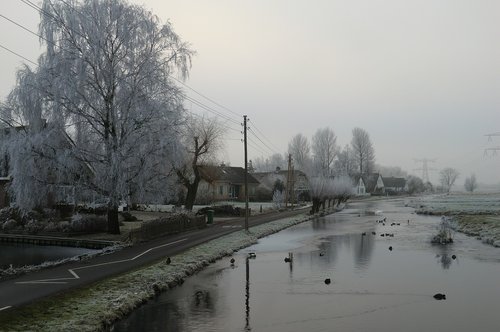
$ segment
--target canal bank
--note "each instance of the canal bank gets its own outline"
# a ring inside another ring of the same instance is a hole
[[[500,193],[451,193],[443,195],[433,195],[416,198],[408,203],[415,208],[417,213],[428,215],[444,215],[452,217],[454,222],[452,226],[455,230],[476,238],[484,243],[500,248]]]
[[[437,216],[418,215],[401,200],[352,202],[344,211],[303,223],[262,239],[257,243],[215,263],[185,281],[183,286],[164,293],[134,311],[130,316],[114,325],[113,331],[174,331],[179,332],[202,331],[257,331],[261,332],[344,331],[383,331],[387,332],[412,331],[448,331],[452,332],[491,331],[498,329],[498,276],[500,272],[500,250],[459,233],[455,234],[455,243],[450,245],[434,245],[429,242],[438,229],[441,218]],[[436,301],[436,293],[446,294],[446,300]]]
[[[311,218],[305,210],[303,214],[297,216],[270,222],[259,226],[252,227],[250,233],[239,231],[195,247],[172,257],[170,261],[165,260],[158,262],[147,267],[98,282],[90,286],[66,292],[62,294],[41,300],[34,304],[0,312],[0,326],[4,329],[10,331],[39,330],[64,331],[70,330],[89,331],[105,330],[113,322],[127,314],[146,300],[155,296],[161,292],[184,282],[184,279],[220,258],[231,254],[235,251],[248,246],[256,242],[258,238],[263,237]]]

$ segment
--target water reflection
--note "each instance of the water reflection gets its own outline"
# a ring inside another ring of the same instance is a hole
[[[193,306],[194,310],[198,310],[203,309],[210,310],[214,309],[214,307],[210,293],[210,291],[206,290],[196,290],[193,296],[194,301],[193,302]]]
[[[123,323],[123,331],[144,331],[144,326],[148,326],[148,331],[154,332],[157,331],[181,331],[184,329],[182,323],[190,316],[185,314],[180,306],[176,303],[160,303],[157,299],[150,303],[152,310],[143,311],[143,310],[136,312],[137,317],[133,320],[128,320]],[[121,331],[121,329],[115,329],[115,331]]]
[[[471,238],[459,238],[453,246],[431,246],[428,240],[440,218],[413,216],[410,224],[405,223],[399,227],[383,226],[375,223],[376,217],[368,217],[345,213],[323,218],[299,225],[260,241],[260,243],[235,255],[237,262],[231,267],[228,259],[219,262],[187,280],[182,287],[170,291],[148,305],[134,312],[133,317],[117,324],[115,331],[269,331],[276,332],[305,331],[423,331],[448,331],[495,330],[498,326],[497,302],[500,297],[497,277],[500,273],[498,252]],[[406,220],[410,217],[406,211],[398,214],[395,206],[372,206],[393,213],[388,219]],[[488,253],[497,258],[494,262],[484,262],[474,257]],[[446,292],[447,301],[435,301],[433,295],[437,292]],[[291,250],[295,259],[288,263],[282,261]],[[257,252],[257,259],[250,261],[246,254],[250,251]],[[382,231],[395,232],[395,237],[380,237]],[[324,284],[325,278],[331,278],[331,285]],[[393,245],[394,251],[386,250]]]
[[[246,273],[245,294],[245,331],[251,331],[250,322],[250,271],[249,273],[250,269],[249,257],[247,256],[245,260],[246,262]]]
[[[352,251],[354,260],[355,267],[360,270],[368,268],[374,247],[376,235],[370,234],[363,235],[361,234],[334,235],[323,238],[318,246],[319,252],[310,253],[316,256],[320,256],[321,253],[325,253],[323,260],[325,260],[332,265],[334,265],[338,255],[343,250]]]
[[[450,252],[453,250],[449,245],[433,245],[433,248],[437,251],[436,258],[441,267],[446,270],[450,268],[453,262],[456,258],[456,256]]]

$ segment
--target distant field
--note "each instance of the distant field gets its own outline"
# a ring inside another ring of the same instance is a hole
[[[500,214],[500,193],[496,193],[492,194],[460,194],[438,195],[432,195],[419,198],[413,201],[411,205],[415,207],[418,213],[426,214],[449,215],[465,215]]]
[[[415,207],[417,213],[439,215],[448,215],[453,216],[456,223],[456,230],[475,237],[488,244],[500,247],[500,192],[493,194],[462,194],[436,195],[423,197],[412,201],[410,205]]]

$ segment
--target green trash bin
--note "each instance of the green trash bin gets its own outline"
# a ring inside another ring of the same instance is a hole
[[[207,224],[211,224],[213,223],[214,215],[214,210],[207,210]]]

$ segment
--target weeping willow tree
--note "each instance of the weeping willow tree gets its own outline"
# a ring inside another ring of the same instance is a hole
[[[45,50],[38,60],[38,67],[33,70],[28,67],[19,70],[17,83],[2,110],[2,122],[13,128],[20,128],[10,141],[10,150],[22,147],[20,153],[10,155],[13,178],[11,187],[19,207],[29,210],[39,203],[40,194],[49,192],[51,186],[76,183],[108,199],[108,233],[119,233],[118,214],[119,201],[132,196],[160,200],[166,195],[165,181],[169,175],[169,160],[174,158],[179,137],[177,129],[183,120],[183,93],[172,79],[173,74],[183,80],[187,77],[193,53],[188,44],[182,41],[169,23],[162,25],[157,17],[140,6],[132,5],[123,0],[108,0],[60,1],[43,0],[39,30]]]

